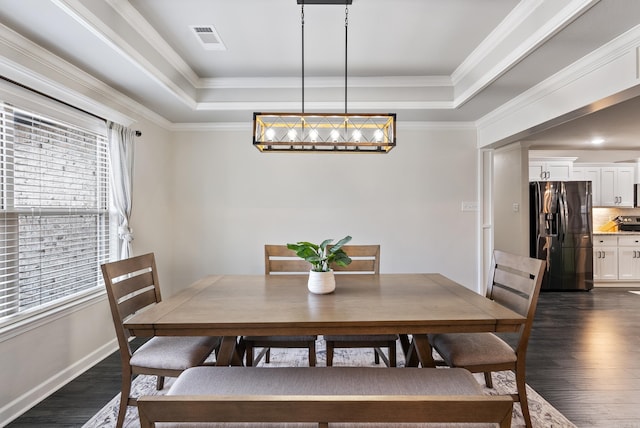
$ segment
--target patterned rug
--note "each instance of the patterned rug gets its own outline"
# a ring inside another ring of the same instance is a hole
[[[545,428],[577,428],[572,423],[531,388],[527,386],[528,401],[534,427]],[[271,363],[265,364],[263,359],[257,366],[281,367],[292,366],[308,366],[308,355],[305,349],[271,349]],[[336,349],[334,353],[334,366],[375,366],[372,349]],[[84,428],[115,427],[119,402],[119,393],[82,427]],[[156,379],[152,376],[138,376],[133,382],[133,396],[148,395],[164,395],[173,382],[171,378],[166,379],[164,390],[156,391]],[[498,372],[493,374],[494,389],[483,388],[486,394],[508,394],[516,391],[515,380],[513,372]],[[140,428],[136,407],[128,407],[124,428]],[[316,345],[317,357],[317,366],[326,366],[326,353],[323,341],[319,340]],[[519,405],[515,403],[513,413],[512,428],[520,428],[525,426]],[[398,347],[398,366],[404,366],[401,349]],[[484,386],[484,379],[482,374],[474,374],[480,384]],[[228,427],[244,426],[249,424],[219,424]],[[432,424],[422,424],[418,426],[432,427]],[[382,362],[378,367],[385,368]],[[439,357],[434,353],[435,358]]]

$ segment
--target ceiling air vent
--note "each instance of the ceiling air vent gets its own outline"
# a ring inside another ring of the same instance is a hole
[[[227,50],[223,43],[221,39],[213,26],[209,25],[201,25],[197,26],[195,25],[190,27],[194,33],[197,38],[206,50]]]

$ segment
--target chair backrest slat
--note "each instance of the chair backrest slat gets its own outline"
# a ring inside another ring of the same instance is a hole
[[[347,272],[368,273],[379,274],[380,258],[380,245],[345,245],[342,248],[349,257],[352,258],[352,262],[348,265],[343,267],[335,265],[331,267],[337,272]]]
[[[130,316],[145,308],[158,302],[156,298],[155,290],[151,288],[139,294],[136,294],[118,304],[118,311],[121,320],[124,320]]]
[[[520,354],[525,352],[532,326],[545,267],[545,261],[508,253],[498,250],[494,250],[492,263],[489,275],[489,282],[487,290],[487,297],[528,318],[521,329],[517,352]]]
[[[272,259],[269,263],[269,272],[265,272],[268,274],[277,273],[308,273],[311,268],[310,264],[304,260],[300,259],[294,260],[276,259]]]
[[[265,262],[265,275],[281,273],[308,273],[311,268],[310,264],[296,255],[295,251],[288,249],[286,245],[268,245],[270,244],[264,246]]]
[[[123,320],[142,309],[161,301],[160,289],[154,254],[151,253],[123,260],[104,264],[101,267],[116,333],[123,362],[127,362],[131,355],[128,339],[130,335],[129,331],[123,327]]]
[[[287,248],[286,245],[265,245],[265,274],[284,273],[308,273],[311,268],[309,263],[299,258],[294,251]],[[353,259],[349,265],[343,267],[335,265],[330,266],[338,273],[368,273],[379,274],[380,254],[380,245],[346,245],[342,247],[346,254]]]
[[[499,267],[495,270],[492,293],[492,299],[513,310],[524,316],[527,315],[529,304],[529,298],[533,290],[533,284],[535,284],[526,272],[516,272],[505,270],[507,267]]]
[[[377,265],[377,261],[372,259],[355,259],[355,257],[349,265],[345,266],[332,265],[332,269],[337,272],[348,272],[371,273],[378,273]]]
[[[147,287],[154,285],[153,271],[150,270],[138,273],[131,276],[124,275],[120,281],[112,283],[114,294],[117,300],[127,295]]]

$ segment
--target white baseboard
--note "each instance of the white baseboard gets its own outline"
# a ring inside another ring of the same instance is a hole
[[[41,384],[0,408],[0,426],[5,426],[23,414],[49,396],[111,354],[118,349],[117,339],[110,341],[87,356],[54,376],[42,382]]]

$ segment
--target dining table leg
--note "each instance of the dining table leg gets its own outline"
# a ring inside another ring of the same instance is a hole
[[[216,366],[242,366],[242,358],[238,355],[237,342],[237,336],[223,336],[219,349],[216,355]]]
[[[434,359],[433,360],[432,348],[428,340],[427,335],[413,335],[413,337],[409,351],[407,355],[407,366],[417,366],[418,361],[422,367],[435,367],[436,365]]]

